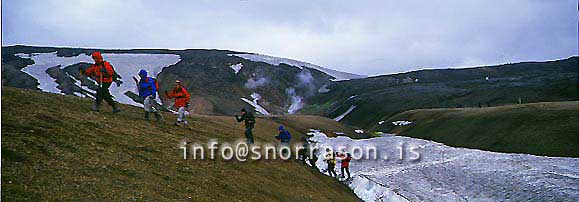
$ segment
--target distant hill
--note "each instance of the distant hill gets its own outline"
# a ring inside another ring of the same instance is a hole
[[[99,113],[90,111],[91,101],[85,98],[57,95],[7,87],[2,87],[2,201],[230,201],[358,201],[357,197],[344,185],[296,161],[255,161],[243,162],[218,160],[183,160],[179,144],[184,140],[191,142],[204,143],[213,138],[221,142],[234,140],[243,137],[242,125],[234,122],[233,117],[194,115],[188,128],[174,126],[171,122],[163,123],[149,122],[142,119],[142,109],[127,105],[120,106],[124,111],[116,115],[105,109]],[[276,141],[273,136],[280,123],[267,119],[258,118],[255,133],[256,141],[272,143]],[[346,127],[325,118],[308,117],[308,126],[331,131]],[[304,132],[287,125],[297,143]],[[176,116],[166,113],[167,120],[175,120]]]
[[[373,127],[373,131],[382,131],[410,137],[432,140],[456,147],[466,147],[500,152],[517,153],[523,153],[546,156],[579,157],[579,101],[571,101],[567,102],[549,102],[481,108],[431,109],[410,110],[395,115],[378,126]],[[396,121],[409,121],[413,123],[400,126],[392,125]]]
[[[527,62],[494,66],[457,69],[442,69],[424,70],[352,80],[335,82],[328,86],[329,92],[317,95],[309,99],[309,105],[301,112],[323,115],[332,118],[337,117],[355,105],[355,108],[340,121],[365,128],[372,128],[380,121],[387,119],[394,114],[413,109],[479,107],[484,107],[506,105],[518,103],[548,102],[563,101],[575,101],[579,100],[577,96],[579,62],[579,57],[572,57],[567,59],[545,62]]]

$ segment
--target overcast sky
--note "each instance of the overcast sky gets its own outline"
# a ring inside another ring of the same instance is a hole
[[[541,61],[565,58],[578,53],[578,25],[577,0],[443,0],[415,1],[410,0],[388,1],[384,0],[370,1],[259,0],[201,1],[75,0],[2,0],[2,45],[24,44],[29,45],[112,48],[163,48],[176,49],[193,48],[224,49],[257,53],[296,59],[343,71],[369,75],[392,73],[428,68],[461,67],[524,61]]]

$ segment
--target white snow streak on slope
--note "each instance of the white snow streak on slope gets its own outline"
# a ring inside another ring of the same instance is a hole
[[[354,180],[348,185],[359,197],[366,201],[402,201],[406,199],[412,201],[571,201],[579,201],[579,180],[575,177],[579,176],[579,158],[542,157],[525,154],[509,154],[462,148],[455,148],[431,141],[390,135],[371,139],[355,140],[343,136],[330,138],[318,131],[313,131],[311,140],[318,142],[319,147],[344,145],[350,148],[354,146],[376,145],[380,160],[352,160],[350,168]],[[405,160],[398,160],[399,154],[399,147],[403,143],[407,149],[411,146],[417,146],[421,157],[418,161],[408,160],[411,156],[408,152]],[[326,169],[326,165],[323,161],[321,152],[316,163],[318,168]],[[389,160],[383,160],[382,156],[388,156]]]
[[[283,63],[288,65],[295,66],[301,69],[305,66],[306,67],[318,70],[327,74],[333,77],[335,77],[334,81],[346,80],[364,78],[367,76],[358,75],[350,73],[342,72],[326,68],[320,66],[305,62],[284,58],[275,57],[266,55],[256,54],[227,54],[230,56],[235,56],[239,57],[256,62],[264,62],[273,65],[277,66]]]
[[[18,57],[32,59],[34,62],[34,64],[24,67],[21,71],[26,73],[38,80],[39,84],[38,88],[43,91],[53,93],[59,94],[63,94],[60,89],[57,88],[58,84],[55,80],[46,73],[46,69],[60,65],[60,68],[64,68],[68,66],[83,62],[89,63],[93,61],[91,57],[85,54],[81,54],[75,57],[58,57],[56,52],[51,53],[39,53],[27,54],[19,53],[14,55]]]
[[[395,121],[391,123],[394,125],[399,126],[403,126],[407,125],[412,124],[412,122],[403,120],[399,120],[401,121]]]
[[[242,69],[243,65],[242,63],[237,63],[239,64],[231,65],[230,68],[232,68],[235,74],[238,74],[241,69]]]
[[[123,83],[119,88],[114,84],[110,87],[111,94],[115,96],[117,102],[138,106],[142,106],[123,94],[127,91],[134,91],[136,85],[131,78],[137,74],[140,69],[144,69],[148,71],[149,75],[154,76],[161,72],[162,68],[175,64],[180,61],[180,56],[172,54],[103,54],[103,58],[114,66],[115,70],[122,78]],[[59,65],[61,69],[68,66],[83,62],[89,63],[93,63],[92,58],[85,54],[81,54],[75,57],[57,57],[56,52],[52,53],[42,53],[24,54],[20,53],[15,55],[22,58],[30,58],[34,60],[34,64],[25,67],[21,70],[37,79],[40,84],[38,87],[43,91],[48,92],[62,94],[57,87],[58,85],[53,78],[46,73],[46,69]]]
[[[256,111],[264,115],[269,116],[270,114],[267,110],[258,104],[258,100],[261,99],[261,95],[260,95],[256,93],[252,93],[251,98],[252,96],[253,100],[250,100],[246,98],[241,98],[241,100],[242,100],[254,107],[255,111]]]
[[[334,118],[334,120],[339,122],[341,120],[355,109],[358,106],[352,105],[347,111],[337,117]]]

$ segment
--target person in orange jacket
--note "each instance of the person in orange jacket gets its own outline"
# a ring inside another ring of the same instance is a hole
[[[176,125],[180,126],[181,125],[187,125],[188,123],[186,119],[185,119],[188,114],[189,114],[188,109],[189,105],[190,95],[186,89],[181,83],[181,81],[177,80],[176,79],[176,84],[172,91],[170,92],[165,91],[166,98],[167,97],[171,99],[175,99],[174,107],[179,110],[178,111],[178,117]]]
[[[96,98],[94,106],[92,108],[93,111],[99,111],[100,105],[104,99],[113,109],[113,113],[121,112],[120,111],[109,90],[112,82],[116,82],[117,86],[120,86],[120,82],[117,78],[113,66],[108,62],[104,60],[100,52],[92,52],[92,59],[96,62],[87,69],[83,73],[81,69],[81,73],[85,75],[94,79],[98,83],[99,87],[96,94]]]

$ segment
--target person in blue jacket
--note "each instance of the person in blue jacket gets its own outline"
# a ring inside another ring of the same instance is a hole
[[[143,103],[145,112],[145,120],[149,120],[150,113],[154,113],[155,117],[157,121],[162,121],[163,119],[162,115],[159,109],[156,109],[155,106],[159,106],[156,101],[156,97],[158,93],[158,85],[157,80],[151,77],[147,77],[147,70],[141,69],[138,74],[139,74],[140,80],[137,81],[136,78],[134,78],[137,83],[138,90],[139,92],[139,96],[144,99]]]
[[[291,140],[291,135],[281,124],[278,129],[279,133],[275,138],[280,140],[282,145],[289,145]]]

